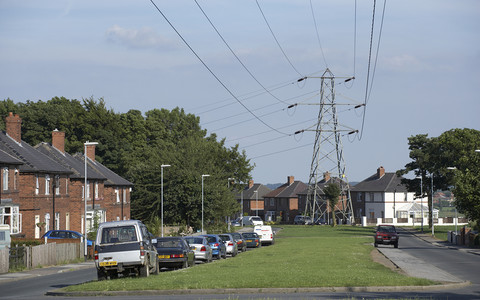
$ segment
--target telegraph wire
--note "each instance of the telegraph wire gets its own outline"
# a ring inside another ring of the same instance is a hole
[[[269,128],[281,134],[286,135],[290,135],[292,134],[285,133],[278,130],[268,124],[262,120],[257,116],[237,98],[233,93],[223,82],[208,66],[203,60],[196,52],[179,32],[166,16],[155,3],[153,0],[150,1],[165,20],[180,38],[191,51],[209,72],[232,97],[239,103],[256,118],[256,119]]]
[[[271,27],[260,5],[258,1],[259,0],[256,0],[257,5],[262,15],[264,20],[265,20],[266,24],[270,31],[273,37],[284,56],[287,60],[291,67],[296,71],[299,76],[303,76],[295,67],[289,58],[286,54],[284,50],[280,44]]]
[[[238,56],[233,50],[221,34],[211,20],[203,9],[200,5],[197,0],[194,0],[197,5],[203,14],[215,31],[230,51],[232,54],[247,72],[266,92],[278,101],[284,104],[290,104],[280,99],[273,94],[260,82],[246,66]]]
[[[322,55],[325,65],[326,68],[328,68],[328,66],[323,49],[320,38],[318,30],[318,28],[316,20],[314,11],[313,6],[312,0],[310,0],[310,6],[313,20],[315,28],[317,39]]]

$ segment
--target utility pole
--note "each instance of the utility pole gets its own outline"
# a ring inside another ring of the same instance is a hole
[[[321,82],[318,120],[315,129],[315,138],[309,180],[306,204],[304,214],[310,215],[314,221],[315,217],[320,218],[324,218],[328,217],[329,208],[323,192],[324,184],[334,183],[339,185],[341,192],[341,198],[337,205],[337,210],[332,212],[332,219],[339,213],[343,218],[350,222],[354,222],[354,215],[350,192],[350,187],[347,178],[341,138],[341,133],[344,132],[344,135],[356,133],[357,131],[339,124],[337,114],[337,105],[335,97],[335,78],[331,71],[327,68],[320,78]],[[295,133],[299,133],[308,130],[302,130]]]

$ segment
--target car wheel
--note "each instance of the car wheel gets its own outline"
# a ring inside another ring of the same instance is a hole
[[[158,258],[157,257],[155,264],[155,268],[153,274],[158,275],[160,272],[160,270]]]
[[[397,241],[394,245],[394,248],[398,248],[398,243]]]
[[[226,250],[223,255],[223,258],[226,259],[227,257]]]
[[[139,273],[140,277],[147,277],[149,276],[149,272],[150,270],[148,265],[144,265],[139,268]]]
[[[102,281],[107,279],[107,275],[104,271],[100,270],[97,270],[97,275],[98,281]]]
[[[374,247],[378,247],[378,244],[376,243],[374,243]]]

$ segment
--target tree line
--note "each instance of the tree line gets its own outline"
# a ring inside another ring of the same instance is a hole
[[[206,226],[213,226],[223,223],[225,218],[241,210],[234,196],[234,189],[242,188],[233,182],[228,183],[228,178],[235,178],[235,182],[247,182],[253,167],[244,151],[239,152],[238,145],[227,148],[224,139],[219,140],[215,134],[207,135],[207,131],[200,127],[200,117],[185,113],[183,109],[152,109],[143,114],[138,110],[130,110],[126,113],[117,113],[107,108],[103,99],[86,98],[81,101],[62,97],[56,97],[46,101],[16,103],[10,99],[0,101],[0,115],[6,117],[10,111],[22,117],[22,140],[32,145],[51,141],[51,133],[55,129],[65,132],[65,151],[72,154],[79,152],[83,154],[83,142],[94,141],[99,143],[96,148],[97,160],[121,176],[135,184],[131,194],[131,217],[146,222],[158,221],[161,209],[161,165],[168,164],[163,177],[164,223],[191,226],[197,229],[201,227],[201,181],[203,173],[211,176],[204,178],[204,217]],[[5,123],[0,121],[0,128],[5,130]]]

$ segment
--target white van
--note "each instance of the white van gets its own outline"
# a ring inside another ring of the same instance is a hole
[[[260,238],[262,245],[267,244],[273,245],[275,242],[274,233],[271,227],[272,226],[265,225],[261,225],[263,226],[255,226],[254,228],[254,232],[258,234]]]
[[[119,273],[127,276],[133,273],[137,274],[141,277],[148,277],[151,272],[158,275],[159,269],[156,246],[156,242],[143,223],[137,220],[126,220],[101,223],[98,228],[95,247],[95,263],[97,270],[98,280],[103,280],[108,277],[113,278],[117,278]]]

